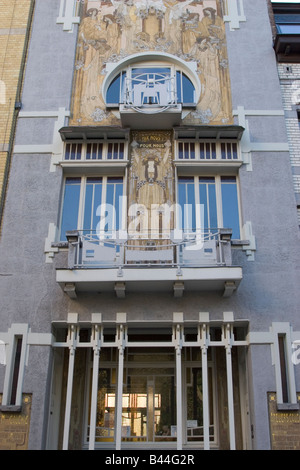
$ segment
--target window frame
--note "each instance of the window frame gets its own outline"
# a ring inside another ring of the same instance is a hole
[[[99,140],[89,140],[88,142],[76,141],[76,140],[66,143],[65,145],[63,157],[63,162],[69,162],[74,164],[80,162],[84,162],[88,164],[98,162],[118,162],[120,163],[128,160],[128,141],[123,139],[115,139],[103,140],[97,139]],[[102,146],[102,158],[87,158],[88,152],[88,148],[90,145],[93,146],[95,145]],[[109,154],[110,146],[117,146],[119,147],[117,151],[118,155],[121,153],[120,149],[123,144],[123,158],[109,158]],[[72,148],[72,146],[76,146],[76,158],[67,158],[68,147]],[[80,154],[80,158],[77,158],[78,152],[78,147],[81,149]]]
[[[59,241],[64,242],[66,237],[62,235],[63,223],[63,214],[65,206],[65,195],[67,179],[76,178],[80,179],[79,197],[78,201],[77,220],[77,226],[72,229],[66,229],[69,230],[87,231],[88,234],[96,231],[91,228],[89,229],[84,229],[85,209],[86,209],[85,205],[87,194],[87,186],[89,178],[101,178],[101,204],[108,204],[107,199],[107,192],[109,179],[120,179],[122,182],[122,198],[126,193],[126,178],[122,175],[105,174],[98,172],[92,175],[87,172],[79,174],[73,173],[64,175],[61,202],[61,207],[59,221]],[[117,231],[115,218],[112,225],[112,232]],[[122,215],[122,207],[120,207],[119,220]],[[118,228],[121,230],[122,225]],[[106,238],[110,238],[107,234]]]
[[[178,207],[180,206],[179,201],[179,187],[180,179],[189,178],[193,179],[194,190],[195,200],[195,207],[197,204],[201,205],[199,186],[201,178],[214,178],[215,193],[216,205],[216,210],[218,226],[216,227],[209,227],[204,229],[209,231],[213,229],[228,228],[234,228],[232,227],[224,227],[224,211],[223,207],[222,184],[222,178],[230,177],[235,178],[237,201],[238,226],[239,232],[239,238],[232,237],[238,240],[242,239],[242,229],[241,204],[240,185],[239,176],[234,174],[227,174],[207,173],[203,173],[199,170],[196,174],[192,174],[188,173],[185,175],[180,175],[176,174],[176,200]],[[177,212],[176,217],[176,227],[181,228],[182,222],[178,219],[183,216]]]
[[[176,75],[177,71],[182,72],[191,82],[194,88],[195,103],[186,103],[182,102],[182,107],[195,107],[200,98],[201,92],[201,82],[196,72],[196,62],[187,63],[178,57],[167,53],[163,54],[159,52],[152,51],[151,53],[138,53],[122,60],[117,65],[114,63],[107,63],[107,74],[103,82],[101,93],[107,108],[118,108],[123,103],[122,100],[118,103],[109,103],[106,98],[108,89],[111,84],[118,76],[125,72],[125,77],[127,70],[140,67],[146,68],[147,67],[167,67],[171,69],[171,74],[174,78],[176,89],[177,83],[177,79]],[[181,103],[178,99],[178,104]]]
[[[167,68],[170,72],[169,76],[171,83],[171,94],[175,96],[175,100],[176,104],[180,104],[184,107],[196,106],[196,87],[191,78],[182,68],[171,62],[149,61],[143,62],[135,62],[129,65],[125,68],[121,70],[111,79],[103,96],[107,108],[118,107],[126,101],[124,88],[127,80],[132,82],[134,79],[133,71],[140,69],[145,71],[145,75],[148,68],[151,75],[151,70],[157,69],[154,73],[159,74],[159,69],[165,70],[165,74]],[[107,95],[112,84],[119,77],[121,77],[119,88],[119,101],[117,102],[107,100]],[[183,100],[184,95],[183,76],[187,79],[193,87],[194,100],[191,102]],[[178,90],[178,81],[180,81],[180,90]],[[179,74],[181,78],[177,78]]]

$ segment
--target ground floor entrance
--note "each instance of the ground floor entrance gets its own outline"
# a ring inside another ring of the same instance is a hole
[[[243,337],[245,328],[234,328],[233,324],[206,325],[202,323],[197,325],[175,324],[153,326],[145,324],[138,328],[126,324],[102,329],[89,328],[68,330],[66,340],[57,342],[54,352],[54,361],[48,443],[49,448],[68,449],[199,449],[249,449],[249,435],[246,362],[247,350]]]

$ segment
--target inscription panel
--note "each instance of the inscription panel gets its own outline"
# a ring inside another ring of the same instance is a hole
[[[268,396],[269,418],[270,424],[271,444],[272,450],[300,450],[300,410],[291,411],[287,410],[282,411],[278,411],[276,397],[276,393],[269,393]],[[298,392],[297,397],[299,403],[300,400],[300,395]]]
[[[22,408],[21,412],[16,413],[10,412],[0,412],[0,450],[28,450],[28,443],[30,423],[31,409],[32,398],[30,394],[24,394],[23,397]],[[2,402],[2,396],[0,393],[0,406]]]

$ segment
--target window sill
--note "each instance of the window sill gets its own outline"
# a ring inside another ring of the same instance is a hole
[[[198,174],[200,170],[202,175],[203,174],[213,171],[219,174],[225,173],[229,170],[237,175],[239,168],[243,165],[243,161],[239,159],[231,160],[222,160],[218,159],[210,160],[195,160],[183,159],[181,160],[174,160],[174,163],[177,170],[179,176]]]
[[[21,413],[22,409],[22,406],[20,405],[0,405],[0,412],[5,413]]]
[[[129,160],[92,160],[73,161],[68,160],[59,162],[59,164],[63,169],[65,173],[80,174],[84,171],[87,175],[89,173],[94,174],[96,170],[99,174],[107,175],[105,174],[123,176],[125,172],[125,168],[128,166]]]
[[[300,407],[300,404],[298,403],[279,403],[281,404],[277,404],[277,410],[280,411],[299,411]]]

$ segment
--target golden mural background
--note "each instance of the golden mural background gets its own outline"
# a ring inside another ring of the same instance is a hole
[[[232,124],[231,96],[225,30],[225,26],[222,17],[220,0],[177,1],[167,0],[127,0],[123,1],[115,0],[110,1],[86,0],[82,6],[76,56],[74,84],[73,83],[72,116],[70,125],[121,125],[120,117],[117,111],[107,109],[102,94],[102,85],[107,72],[107,64],[115,64],[131,55],[153,51],[170,54],[187,62],[194,62],[201,85],[201,94],[197,107],[185,115],[183,124]]]

